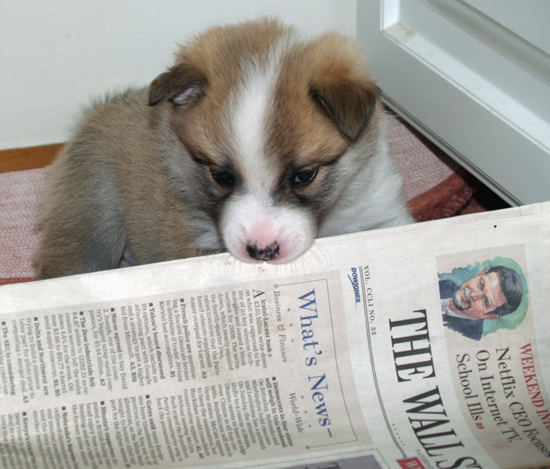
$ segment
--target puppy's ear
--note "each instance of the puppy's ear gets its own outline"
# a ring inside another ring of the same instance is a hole
[[[380,89],[371,80],[355,80],[344,77],[332,79],[312,84],[310,88],[310,95],[319,105],[322,109],[334,122],[340,131],[352,144],[357,140],[368,123],[380,94]]]
[[[155,106],[163,102],[168,101],[177,106],[182,106],[191,102],[195,99],[203,94],[203,89],[207,81],[205,75],[198,70],[186,64],[177,64],[164,73],[160,75],[151,83],[149,91],[149,106]]]

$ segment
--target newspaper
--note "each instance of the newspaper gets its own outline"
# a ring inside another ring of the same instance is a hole
[[[550,297],[550,202],[514,209],[318,240],[308,254],[289,265],[241,264],[226,254],[59,279],[0,287],[0,468],[266,467],[271,468],[545,468],[550,466],[550,327],[548,301]],[[514,311],[496,318],[495,307],[503,307],[504,274],[488,271],[499,264],[516,271],[520,290],[514,298]],[[485,308],[484,319],[463,318],[477,306]],[[454,284],[455,294],[444,294],[444,287]]]

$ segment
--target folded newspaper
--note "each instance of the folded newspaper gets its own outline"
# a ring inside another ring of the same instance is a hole
[[[550,202],[525,207],[319,240],[306,255],[290,265],[241,264],[226,254],[52,280],[0,287],[0,468],[266,467],[271,468],[545,468],[550,466],[550,307]]]

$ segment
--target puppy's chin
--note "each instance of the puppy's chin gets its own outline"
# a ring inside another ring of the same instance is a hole
[[[221,219],[220,228],[224,244],[231,254],[241,261],[250,263],[267,262],[280,264],[293,261],[305,252],[311,245],[317,234],[317,227],[313,218],[305,208],[293,207],[273,206],[251,195],[237,198],[226,205]]]

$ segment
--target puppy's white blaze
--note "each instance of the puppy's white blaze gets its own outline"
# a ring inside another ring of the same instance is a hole
[[[237,98],[237,104],[233,120],[240,169],[244,172],[248,170],[251,166],[258,167],[259,163],[263,162],[263,124],[265,116],[265,110],[267,102],[267,95],[269,92],[268,84],[264,78],[259,76],[254,76]]]
[[[243,86],[234,96],[234,110],[231,117],[237,155],[236,161],[241,175],[245,183],[257,186],[264,186],[273,182],[274,175],[270,168],[264,153],[266,116],[274,95],[274,91],[280,67],[278,54],[271,52],[267,65],[262,66],[253,63],[248,70]]]
[[[280,248],[278,255],[270,261],[276,263],[288,262],[298,257],[309,248],[315,238],[315,230],[314,225],[307,212],[298,208],[271,205],[265,198],[256,193],[248,193],[229,201],[221,220],[221,231],[225,246],[238,259],[245,262],[257,262],[247,251],[248,246],[263,249],[276,245]]]
[[[275,47],[265,65],[253,63],[249,69],[242,87],[233,96],[232,128],[234,129],[235,159],[242,181],[243,195],[235,196],[227,202],[220,223],[223,241],[227,249],[237,258],[246,262],[254,262],[258,261],[247,251],[276,249],[277,253],[267,260],[276,263],[288,262],[296,258],[309,248],[314,238],[316,230],[306,210],[273,205],[271,195],[277,181],[277,172],[270,165],[265,153],[265,130],[267,113],[274,96],[275,85],[280,71],[280,58],[283,51],[282,47]]]

